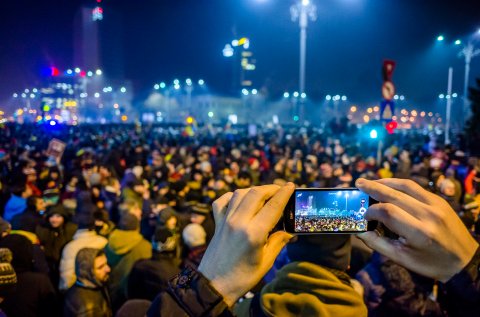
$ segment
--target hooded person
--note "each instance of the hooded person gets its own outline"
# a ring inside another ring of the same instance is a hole
[[[16,286],[4,299],[1,306],[7,316],[17,316],[21,317],[40,316],[54,316],[57,305],[58,304],[55,291],[47,275],[43,273],[34,272],[33,244],[27,238],[21,235],[12,234],[5,237],[0,241],[0,248],[6,248],[10,250],[12,254],[12,259],[11,263],[15,271],[17,278],[17,282]]]
[[[107,259],[103,250],[91,248],[83,248],[78,253],[75,260],[75,268],[77,279],[75,284],[70,288],[66,294],[64,304],[64,316],[81,317],[79,316],[111,317],[112,313],[109,296],[105,285],[109,277],[110,269],[107,263]]]
[[[64,291],[68,290],[76,282],[75,267],[75,257],[80,250],[87,247],[99,249],[103,249],[109,240],[99,235],[95,231],[95,220],[93,214],[97,209],[96,205],[84,203],[81,208],[77,209],[77,212],[75,216],[75,222],[78,226],[78,228],[74,235],[72,240],[65,245],[63,249],[59,267],[60,276],[59,285],[59,290]]]
[[[367,310],[361,296],[353,287],[349,277],[345,272],[349,266],[351,246],[350,235],[337,235],[326,238],[315,236],[299,236],[297,242],[287,245],[287,253],[292,262],[286,265],[278,271],[274,280],[263,287],[260,293],[251,300],[246,300],[237,306],[236,313],[240,316],[309,316],[335,317],[350,316],[367,317]]]
[[[47,263],[48,263],[50,277],[54,285],[58,285],[59,279],[59,265],[63,247],[72,240],[77,229],[77,225],[69,221],[68,220],[68,213],[63,205],[57,205],[47,208],[46,221],[43,225],[37,227],[36,232],[44,251]]]
[[[152,241],[152,246],[153,254],[151,259],[141,260],[136,262],[129,276],[128,283],[128,299],[140,299],[153,300],[158,293],[167,289],[169,279],[180,272],[179,265],[179,261],[176,257],[176,252],[178,245],[178,237],[166,228],[157,228]]]
[[[152,255],[152,247],[150,243],[142,237],[139,231],[140,227],[140,222],[137,216],[131,213],[127,212],[122,214],[117,229],[113,230],[108,239],[108,244],[106,245],[105,250],[109,265],[112,269],[111,280],[109,287],[112,300],[112,306],[115,312],[119,308],[127,298],[127,291],[128,277],[135,263],[139,260],[146,259],[150,259]]]

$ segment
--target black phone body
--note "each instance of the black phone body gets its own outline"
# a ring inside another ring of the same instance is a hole
[[[364,215],[369,206],[378,202],[356,188],[299,188],[294,191],[284,211],[283,219],[285,231],[294,234],[349,234],[370,231],[374,230],[377,226],[377,222],[365,220]]]

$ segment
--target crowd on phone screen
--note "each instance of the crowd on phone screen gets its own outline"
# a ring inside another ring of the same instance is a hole
[[[412,179],[425,188],[443,197],[457,213],[471,234],[477,238],[480,233],[480,162],[454,146],[440,147],[433,138],[412,132],[392,137],[383,150],[381,161],[377,161],[376,146],[367,145],[355,133],[326,129],[287,127],[258,128],[256,135],[249,135],[248,129],[228,127],[202,127],[195,129],[171,126],[156,127],[125,125],[86,125],[49,128],[40,126],[8,124],[0,129],[0,233],[0,316],[136,316],[142,316],[156,296],[167,287],[169,279],[185,267],[197,268],[215,232],[211,203],[226,192],[263,184],[283,184],[291,182],[304,187],[352,187],[359,177],[374,179],[394,177]],[[409,316],[446,316],[442,303],[450,301],[437,282],[413,273],[369,249],[356,239],[352,237],[351,261],[345,268],[345,275],[362,295],[370,316],[396,316],[393,312]],[[271,271],[253,293],[258,292],[292,256],[282,252]],[[47,155],[48,144],[54,137],[66,143],[66,148],[61,158]],[[358,225],[347,219],[336,219],[334,225],[349,228]],[[320,225],[304,219],[300,224],[308,231]]]

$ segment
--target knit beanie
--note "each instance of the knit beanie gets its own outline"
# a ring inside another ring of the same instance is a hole
[[[206,233],[204,229],[201,225],[194,223],[192,223],[187,225],[184,229],[182,233],[182,237],[186,245],[190,248],[192,248],[206,244]]]
[[[15,272],[11,264],[12,259],[13,257],[12,253],[9,249],[5,248],[0,248],[0,297],[5,296],[8,291],[12,289],[17,283],[17,277]]]
[[[285,317],[294,316],[346,317],[348,316],[367,317],[367,310],[362,297],[355,291],[353,287],[343,282],[334,274],[330,271],[318,265],[306,262],[294,262],[285,266],[278,272],[275,279],[261,290],[260,306],[267,316],[281,316]]]
[[[293,243],[289,243],[287,246],[288,257],[292,262],[297,261],[305,261],[317,264],[326,267],[342,271],[346,271],[350,265],[351,245],[350,235],[344,234],[320,234],[318,235],[299,235],[297,241]]]

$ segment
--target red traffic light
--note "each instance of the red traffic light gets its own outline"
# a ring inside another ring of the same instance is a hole
[[[385,129],[386,127],[387,132],[389,133],[387,134],[393,134],[395,129],[399,126],[398,125],[397,122],[393,121],[392,121],[388,123],[387,122]]]

